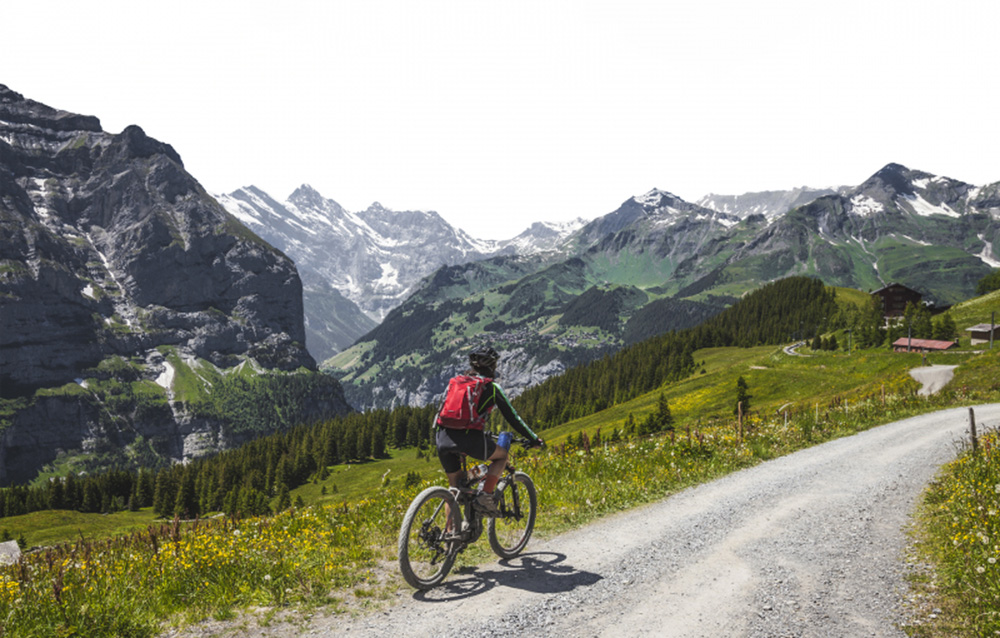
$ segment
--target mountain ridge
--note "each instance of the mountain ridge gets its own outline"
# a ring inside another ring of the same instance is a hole
[[[500,241],[476,239],[460,229],[453,227],[435,211],[394,211],[375,202],[363,211],[351,212],[304,183],[282,203],[254,186],[215,196],[225,208],[249,228],[292,257],[301,272],[305,287],[304,303],[307,320],[307,345],[321,361],[354,344],[356,339],[372,329],[411,294],[421,279],[440,267],[482,260],[493,256],[554,251],[559,243],[579,226],[580,222],[557,224],[539,222],[510,240]],[[324,325],[332,315],[344,325],[332,335],[314,327]]]
[[[344,353],[322,364],[340,376],[351,399],[361,406],[421,405],[438,397],[449,374],[462,367],[461,350],[488,339],[511,352],[514,394],[567,366],[598,357],[621,346],[626,334],[646,336],[682,327],[680,319],[701,320],[749,290],[790,275],[816,276],[828,284],[872,290],[894,280],[921,289],[930,300],[944,306],[971,295],[977,282],[1000,258],[1000,209],[995,204],[1000,183],[979,187],[890,163],[857,187],[756,195],[730,213],[687,202],[659,188],[626,200],[618,209],[583,226],[560,246],[566,257],[534,262],[535,272],[517,270],[490,260],[439,270],[377,328]],[[377,341],[392,333],[424,336],[411,347],[393,338],[389,349]],[[781,214],[774,213],[775,202],[803,202]],[[398,371],[393,361],[419,362],[418,370]],[[379,381],[370,375],[377,368]]]

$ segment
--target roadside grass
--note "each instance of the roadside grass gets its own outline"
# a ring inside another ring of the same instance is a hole
[[[176,521],[97,541],[97,530],[83,532],[84,539],[28,554],[16,565],[0,568],[0,614],[6,636],[153,636],[169,625],[232,617],[242,609],[275,610],[289,605],[338,611],[350,606],[378,605],[382,593],[402,586],[394,565],[397,528],[411,499],[425,487],[444,482],[435,457],[412,449],[392,452],[392,459],[335,468],[326,480],[300,487],[292,495],[310,504],[266,517],[239,520],[220,518],[186,525]],[[695,353],[707,372],[662,389],[675,416],[674,429],[649,438],[612,438],[631,411],[637,417],[656,408],[661,389],[602,413],[544,431],[552,444],[546,452],[520,453],[516,462],[539,486],[538,534],[544,536],[654,500],[687,487],[813,444],[919,413],[953,406],[1000,400],[1000,353],[980,354],[959,367],[950,388],[932,398],[919,398],[906,370],[921,363],[919,355],[882,353],[824,354],[809,358],[791,357],[773,348],[712,350]],[[733,414],[736,381],[741,375],[749,382],[752,408],[740,433]],[[457,570],[489,558],[485,542],[460,556]],[[419,482],[404,479],[409,472],[419,474]]]
[[[910,580],[923,601],[916,621],[906,628],[909,635],[922,638],[957,637],[979,637],[1000,635],[1000,431],[992,430],[980,439],[978,450],[974,452],[969,444],[958,458],[944,466],[936,479],[926,491],[917,516],[918,526],[915,535],[915,550],[920,558],[934,566],[931,576],[917,574]]]

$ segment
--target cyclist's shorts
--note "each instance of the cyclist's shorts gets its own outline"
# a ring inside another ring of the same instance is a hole
[[[439,459],[445,472],[450,473],[461,471],[461,453],[479,460],[486,460],[492,455],[496,448],[496,442],[482,430],[439,428],[436,435],[436,442]]]

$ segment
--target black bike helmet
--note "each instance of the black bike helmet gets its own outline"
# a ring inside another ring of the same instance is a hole
[[[475,371],[488,376],[494,374],[497,363],[500,358],[500,354],[493,348],[489,346],[481,346],[469,353],[469,361],[471,366]]]

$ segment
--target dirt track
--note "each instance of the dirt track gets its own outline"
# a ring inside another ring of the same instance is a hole
[[[533,542],[523,556],[506,564],[489,563],[469,573],[452,574],[444,585],[424,595],[405,590],[385,610],[355,617],[319,616],[295,624],[273,624],[269,627],[205,625],[182,635],[299,636],[713,636],[906,636],[898,627],[905,597],[905,529],[918,496],[943,462],[955,456],[956,443],[968,430],[968,409],[954,409],[901,421],[783,457],[554,538]],[[1000,425],[1000,404],[975,408],[979,427]]]
[[[928,396],[936,393],[946,385],[953,377],[957,365],[932,365],[918,368],[915,368],[910,371],[910,376],[922,384],[922,389],[917,393],[923,396]]]

